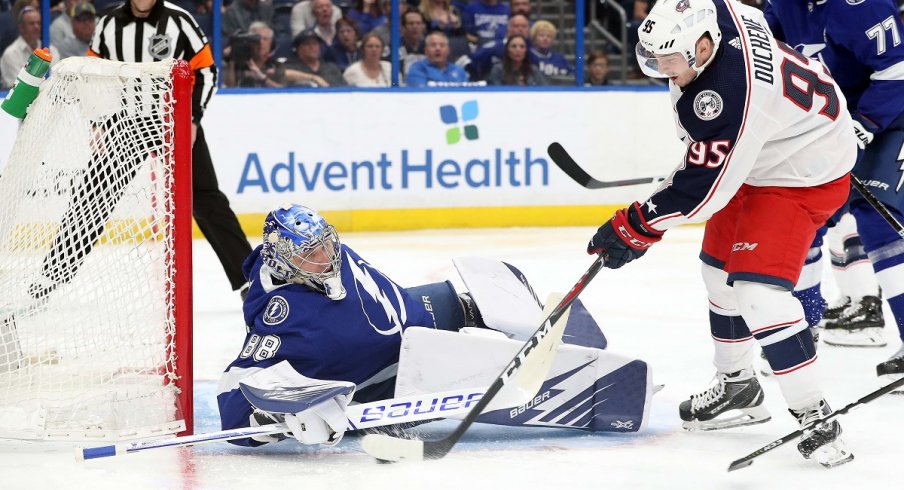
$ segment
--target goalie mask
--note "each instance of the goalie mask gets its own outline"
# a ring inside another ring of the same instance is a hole
[[[636,56],[640,67],[645,75],[656,78],[671,78],[692,67],[698,76],[714,58],[719,46],[722,35],[717,23],[717,15],[716,8],[712,0],[661,0],[656,3],[638,29],[639,41],[636,47]],[[696,44],[700,37],[708,33],[712,39],[714,46],[712,55],[703,66],[696,66]]]
[[[262,256],[265,265],[269,268],[272,275],[278,279],[288,282],[307,285],[323,292],[331,299],[339,300],[345,297],[346,293],[341,281],[340,272],[342,262],[339,237],[334,227],[326,222],[316,211],[300,205],[284,205],[267,215],[264,226]]]

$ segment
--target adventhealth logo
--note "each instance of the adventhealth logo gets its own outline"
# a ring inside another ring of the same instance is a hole
[[[455,144],[461,141],[462,131],[466,140],[477,140],[479,136],[477,125],[467,123],[475,120],[479,114],[477,100],[465,101],[461,106],[461,118],[459,119],[458,111],[454,105],[442,105],[440,108],[440,116],[443,123],[447,125],[455,125],[446,129],[446,140],[449,145]],[[459,121],[465,125],[460,127]]]

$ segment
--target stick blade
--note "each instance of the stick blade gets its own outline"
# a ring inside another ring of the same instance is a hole
[[[745,468],[750,466],[754,463],[752,459],[741,458],[743,459],[736,460],[731,463],[728,468],[728,472],[734,471],[736,470]]]
[[[368,454],[381,461],[388,461],[393,462],[406,460],[419,461],[425,459],[424,446],[424,442],[419,440],[401,439],[384,434],[368,434],[363,437],[361,443],[362,449]]]

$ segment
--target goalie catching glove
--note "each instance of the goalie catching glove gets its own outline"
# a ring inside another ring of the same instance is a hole
[[[616,269],[621,267],[629,262],[642,256],[651,245],[661,240],[663,233],[652,229],[645,221],[640,210],[640,204],[636,202],[626,208],[618,210],[609,221],[602,225],[590,241],[587,248],[588,254],[594,255],[605,254],[603,265],[608,268]]]

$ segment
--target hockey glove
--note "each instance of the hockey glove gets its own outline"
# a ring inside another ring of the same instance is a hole
[[[640,211],[640,204],[636,202],[627,208],[618,210],[611,219],[600,227],[589,243],[587,249],[588,254],[605,254],[603,265],[608,268],[617,269],[629,262],[642,256],[652,244],[661,240],[663,233],[654,230],[646,225]]]
[[[464,327],[475,328],[488,328],[484,321],[476,303],[468,292],[457,295],[462,306],[464,317]]]
[[[864,150],[869,143],[873,140],[874,136],[873,132],[869,131],[857,118],[852,120],[855,135],[857,138],[857,143],[860,150]]]
[[[341,440],[347,427],[347,418],[345,412],[352,395],[350,394],[336,396],[329,400],[321,403],[299,413],[285,415],[285,421],[294,437],[303,444],[309,445],[314,444],[335,445]]]

